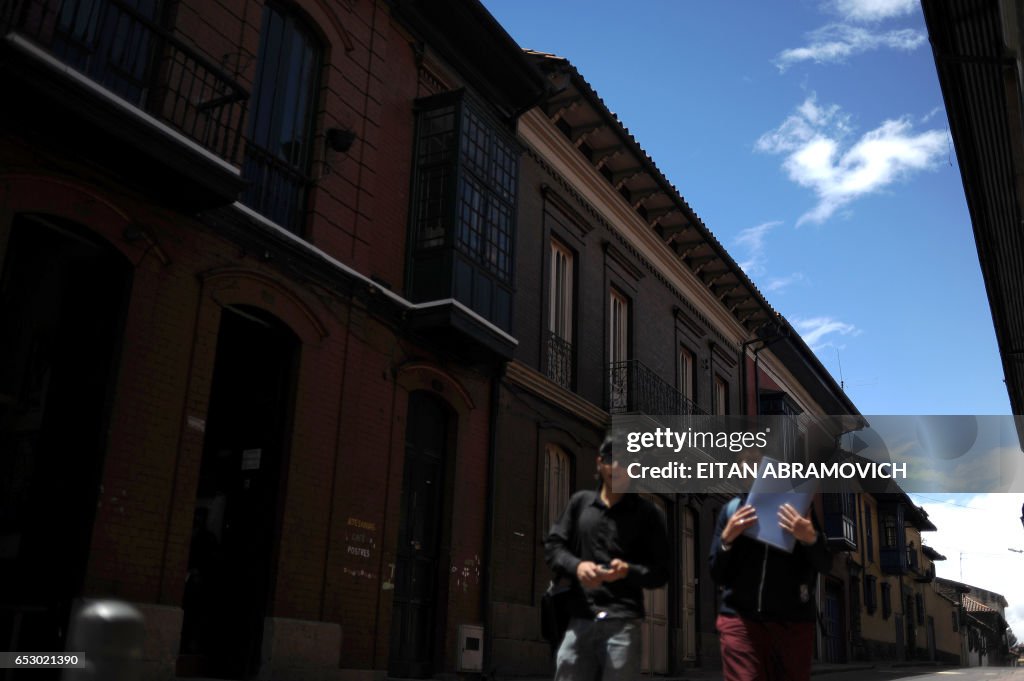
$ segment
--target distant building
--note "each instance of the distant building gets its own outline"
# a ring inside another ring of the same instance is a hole
[[[972,588],[935,577],[935,562],[947,559],[924,543],[924,533],[938,530],[923,509],[914,505],[907,495],[900,493],[875,494],[863,493],[856,496],[858,546],[847,554],[851,588],[859,587],[862,591],[851,590],[851,601],[858,601],[851,615],[851,659],[877,661],[932,661],[956,665],[969,663],[969,654],[977,651],[977,643],[972,647],[970,643],[992,626],[980,627],[985,616],[978,621],[968,615],[962,595]],[[992,608],[998,607],[1001,597],[978,590],[975,600]]]
[[[936,578],[936,587],[945,598],[955,601],[957,607],[963,659],[962,664],[969,666],[1003,666],[1012,664],[1013,656],[1009,650],[1007,637],[1008,629],[1005,617],[1006,599],[1000,594],[949,579]]]

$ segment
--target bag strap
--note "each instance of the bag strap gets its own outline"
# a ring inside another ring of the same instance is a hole
[[[572,583],[572,577],[567,574],[563,574],[555,570],[549,583],[549,591],[553,589],[566,588]],[[571,518],[571,533],[567,540],[570,545],[574,544],[580,512],[579,508],[580,504],[573,505],[570,500]]]

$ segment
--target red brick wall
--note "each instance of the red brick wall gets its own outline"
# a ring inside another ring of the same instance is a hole
[[[9,135],[0,139],[0,166],[12,172],[0,179],[0,242],[15,212],[29,209],[64,216],[102,235],[135,265],[117,372],[108,444],[87,569],[85,596],[111,595],[142,603],[181,605],[222,304],[252,304],[280,318],[301,340],[294,422],[286,465],[287,488],[281,497],[282,523],[271,614],[279,617],[336,622],[342,625],[341,667],[386,669],[390,631],[393,568],[401,502],[406,408],[410,390],[436,390],[450,404],[457,424],[446,533],[450,553],[440,565],[448,580],[444,636],[438,670],[454,670],[456,625],[480,622],[488,464],[490,380],[484,372],[462,368],[456,359],[438,356],[372,316],[363,306],[287,276],[271,262],[241,249],[197,219],[155,203],[92,160],[68,158],[60,148],[46,148]],[[318,107],[307,239],[335,259],[403,291],[417,73],[411,38],[392,21],[386,2],[297,1],[326,47]],[[262,5],[250,0],[187,0],[175,4],[174,31],[251,89],[256,66]],[[352,129],[357,139],[348,153],[325,152],[322,134],[330,126]],[[125,240],[124,229],[142,227],[154,243]]]
[[[75,188],[33,178],[19,181],[16,200],[5,193],[4,213],[40,208],[94,226],[122,247],[111,213],[151,227],[171,264],[164,265],[152,255],[141,259],[134,276],[111,420],[111,431],[88,568],[86,595],[114,595],[140,602],[181,604],[200,461],[221,304],[248,304],[266,309],[294,329],[302,344],[280,545],[272,614],[283,617],[340,622],[343,627],[343,667],[386,667],[390,622],[390,583],[401,498],[405,411],[410,390],[439,388],[458,418],[450,524],[450,560],[441,566],[449,577],[444,655],[447,668],[452,668],[456,625],[480,622],[480,570],[484,549],[489,403],[488,379],[429,360],[429,353],[399,338],[390,328],[341,301],[321,302],[303,287],[287,282],[266,266],[194,224],[162,214],[127,196],[116,197],[117,213],[95,200],[93,213],[74,208],[88,196]],[[347,552],[355,533],[373,536],[370,559]],[[421,358],[412,369],[401,367],[411,357]]]

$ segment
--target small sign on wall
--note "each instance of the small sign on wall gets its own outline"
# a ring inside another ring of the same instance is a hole
[[[242,451],[241,470],[258,470],[260,467],[261,455],[262,449],[249,449]]]

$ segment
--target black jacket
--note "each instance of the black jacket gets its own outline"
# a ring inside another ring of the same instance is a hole
[[[728,505],[721,510],[712,542],[710,558],[711,576],[721,588],[720,613],[776,621],[814,621],[816,617],[815,590],[817,573],[830,571],[832,558],[823,533],[819,530],[816,542],[810,546],[797,542],[791,554],[742,535],[735,540],[728,551],[722,551],[721,536],[728,519]]]
[[[545,541],[545,554],[548,565],[557,573],[571,578],[573,594],[570,609],[572,617],[593,619],[603,612],[607,618],[640,618],[644,616],[643,589],[656,589],[666,584],[669,574],[668,565],[669,547],[664,513],[653,503],[637,494],[625,494],[614,506],[606,507],[596,491],[580,491],[573,495],[561,517],[553,526]],[[606,564],[617,557],[630,565],[629,573],[623,579],[605,583],[595,589],[584,590],[576,577],[576,569],[581,561],[588,560],[600,564]]]

